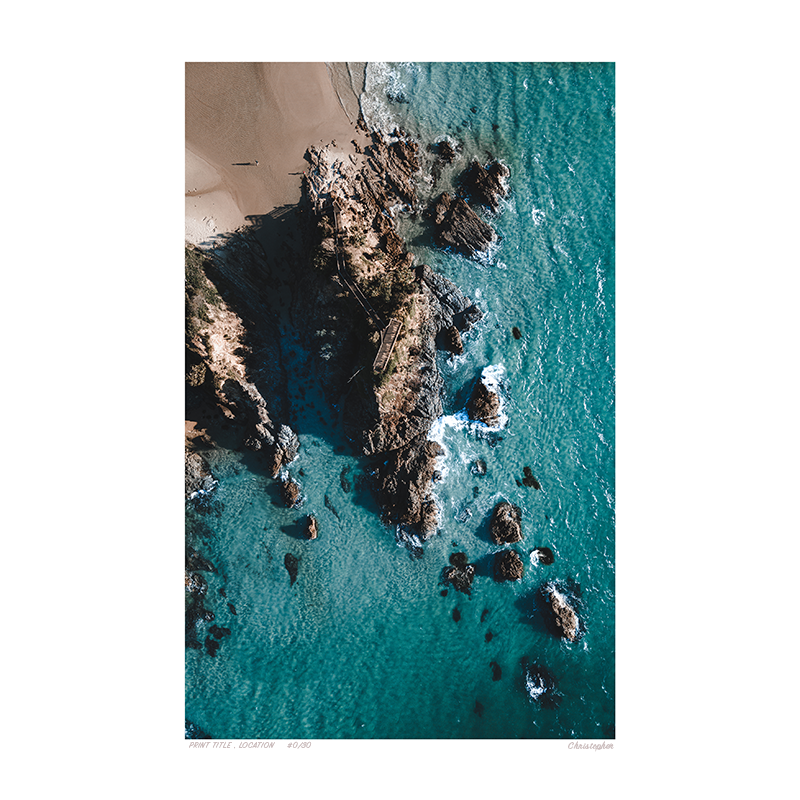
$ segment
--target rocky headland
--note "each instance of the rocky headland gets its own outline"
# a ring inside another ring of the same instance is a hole
[[[187,244],[185,257],[187,430],[186,449],[186,495],[200,514],[209,512],[197,502],[213,495],[216,482],[203,453],[219,445],[250,452],[265,474],[276,481],[278,504],[293,512],[303,503],[303,491],[291,467],[300,450],[289,389],[313,370],[288,366],[281,333],[290,326],[311,355],[316,386],[330,405],[332,422],[340,425],[356,454],[364,457],[385,522],[396,526],[398,538],[420,556],[422,542],[437,532],[440,514],[431,491],[442,447],[428,438],[432,423],[442,415],[443,380],[437,367],[437,349],[460,356],[468,344],[465,335],[482,317],[482,311],[452,282],[415,260],[395,228],[398,212],[430,219],[436,244],[472,256],[487,250],[497,235],[469,204],[475,203],[494,210],[507,191],[505,166],[470,164],[450,194],[444,191],[426,210],[417,190],[427,182],[423,170],[431,168],[435,179],[460,157],[461,145],[445,139],[433,145],[434,163],[413,139],[397,129],[392,136],[367,129],[360,120],[350,143],[312,146],[306,150],[300,205],[275,211],[222,238],[209,250]],[[202,602],[207,596],[204,577],[187,568],[187,624],[215,618]],[[498,424],[499,397],[479,381],[470,402],[470,416],[492,426]],[[468,594],[476,566],[456,561],[447,569],[444,582]],[[493,575],[499,580],[519,580],[523,563],[512,550],[497,558]],[[318,519],[309,514],[298,522],[305,540],[318,536]],[[504,543],[516,542],[511,514],[500,537]],[[293,584],[297,577],[297,560],[287,555],[285,564]]]
[[[442,413],[442,380],[436,364],[436,347],[458,353],[463,351],[462,335],[481,319],[482,311],[452,283],[423,264],[417,265],[395,229],[394,214],[401,209],[415,214],[419,203],[416,188],[422,165],[418,143],[396,130],[394,137],[375,132],[356,156],[344,157],[333,147],[310,148],[306,156],[309,166],[304,183],[307,201],[316,223],[314,265],[345,293],[365,335],[350,370],[358,376],[347,389],[345,428],[363,455],[376,459],[375,483],[386,521],[402,526],[423,540],[436,532],[438,514],[430,491],[440,447],[426,437],[432,424]],[[393,318],[401,327],[391,358],[382,369],[372,370],[382,341],[382,332]]]

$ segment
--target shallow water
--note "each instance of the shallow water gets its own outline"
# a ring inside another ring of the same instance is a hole
[[[423,558],[415,560],[381,521],[361,478],[366,465],[348,455],[332,411],[314,389],[313,361],[296,341],[283,346],[287,366],[306,376],[289,388],[302,451],[288,471],[300,480],[306,500],[299,512],[281,508],[276,483],[248,469],[245,456],[221,449],[209,457],[218,479],[218,515],[203,516],[204,529],[190,528],[190,539],[216,566],[219,574],[208,574],[210,607],[231,631],[215,656],[187,649],[186,716],[217,738],[507,738],[612,737],[614,709],[614,65],[504,64],[369,64],[362,107],[368,121],[391,131],[397,124],[426,144],[446,133],[464,144],[464,158],[443,173],[435,192],[447,188],[472,155],[499,157],[510,169],[511,192],[496,215],[485,213],[501,241],[480,261],[437,251],[420,219],[400,218],[400,228],[419,260],[450,278],[484,310],[484,320],[464,337],[465,354],[439,358],[446,385],[445,414],[432,433],[445,448],[435,489],[441,510],[441,532],[425,545]],[[526,565],[520,583],[498,585],[488,575],[488,557],[498,549],[488,538],[487,517],[500,498],[521,506],[525,540],[516,546]],[[552,637],[533,608],[531,594],[550,579],[575,582],[587,634],[573,645]],[[503,421],[497,431],[458,418],[473,385],[482,373],[497,380],[503,400]],[[520,660],[524,657],[552,672],[561,698],[555,708],[528,699]],[[479,568],[470,598],[451,589],[442,597],[441,573],[454,551],[463,551]],[[320,519],[320,538],[310,543],[299,537],[299,524],[308,512]],[[552,548],[556,563],[545,567],[527,556],[538,545]],[[299,558],[298,580],[292,587],[283,560],[287,552]],[[542,488],[520,485],[527,465]],[[484,476],[472,471],[477,458],[487,463]]]

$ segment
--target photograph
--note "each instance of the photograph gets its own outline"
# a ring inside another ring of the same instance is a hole
[[[574,739],[613,742],[615,735],[615,65],[611,63],[437,62],[185,63],[185,182],[185,737],[193,739],[330,739]]]

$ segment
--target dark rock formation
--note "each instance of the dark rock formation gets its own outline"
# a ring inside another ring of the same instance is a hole
[[[298,437],[290,427],[286,425],[281,425],[276,438],[270,449],[268,457],[268,468],[273,478],[279,474],[282,467],[287,465],[296,458],[300,446]]]
[[[575,608],[576,602],[567,592],[553,582],[549,582],[540,587],[537,598],[544,615],[548,627],[553,634],[568,641],[573,642],[579,639],[584,634],[584,627]]]
[[[297,578],[299,561],[293,554],[287,553],[284,558],[284,565],[290,577],[290,586],[294,584]]]
[[[458,144],[454,147],[452,143],[447,139],[443,139],[429,145],[430,152],[434,153],[443,164],[451,164],[456,158],[458,153],[462,147]]]
[[[459,622],[461,618],[461,614],[459,610],[458,609],[454,609],[452,613],[452,617],[455,622]]]
[[[531,467],[525,466],[523,471],[524,473],[524,477],[522,481],[523,485],[537,489],[537,490],[541,488],[539,483],[534,476],[533,478]]]
[[[471,593],[471,585],[475,575],[475,566],[467,562],[467,557],[465,553],[455,553],[450,556],[451,566],[444,569],[442,575],[442,581],[453,586],[457,590],[468,595]]]
[[[472,201],[483,204],[495,211],[499,208],[499,200],[507,195],[508,191],[505,181],[509,174],[509,169],[496,160],[491,162],[485,169],[477,160],[473,160],[462,176],[461,181],[462,188]]]
[[[523,574],[523,564],[522,560],[517,552],[513,550],[503,550],[496,554],[493,561],[493,577],[496,582],[511,581],[521,580]]]
[[[557,704],[558,696],[555,679],[552,673],[547,669],[529,661],[526,656],[521,661],[525,690],[530,699],[546,707],[553,707]]]
[[[478,459],[472,464],[471,471],[474,474],[481,475],[485,475],[487,470],[486,462],[482,459]]]
[[[492,681],[499,681],[502,676],[502,670],[498,663],[493,661],[489,663],[492,670]]]
[[[442,333],[444,349],[451,353],[458,355],[462,354],[464,350],[462,339],[458,329],[453,325],[445,329]]]
[[[379,498],[388,522],[404,524],[420,531],[424,539],[435,533],[439,513],[430,494],[430,484],[435,472],[435,459],[444,451],[437,442],[427,440],[426,436],[420,436],[407,447],[389,454],[388,459],[378,468]]]
[[[490,427],[496,427],[500,421],[499,414],[500,402],[499,397],[496,393],[491,391],[480,379],[475,386],[467,405],[467,413],[470,419],[476,420],[482,422]]]
[[[550,565],[554,563],[554,555],[552,550],[547,547],[541,547],[535,549],[533,552],[536,556],[539,562],[544,565]]]
[[[204,492],[207,493],[213,490],[217,483],[212,474],[209,465],[201,455],[192,451],[186,449],[185,456],[185,496],[187,499],[198,493]]]
[[[516,326],[515,325],[512,329],[512,334],[515,340],[519,340],[520,339],[522,335],[520,329]]]
[[[195,595],[201,597],[207,593],[207,583],[203,577],[187,570],[185,572],[185,591],[192,595]]]
[[[304,531],[306,538],[310,540],[316,539],[318,535],[318,524],[316,518],[312,515],[308,515],[306,519],[306,525]]]
[[[283,501],[287,508],[293,508],[298,502],[300,495],[300,486],[290,478],[288,478],[281,484],[281,494]]]
[[[493,634],[491,631],[487,631],[485,635],[485,642],[488,643],[493,639]]]
[[[473,710],[479,717],[482,717],[484,709],[483,705],[477,700],[476,701],[475,706]]]
[[[502,501],[495,506],[490,525],[490,533],[492,540],[495,544],[510,544],[522,540],[521,517],[521,509],[517,506],[506,501]]]
[[[496,232],[472,210],[462,198],[454,198],[447,193],[443,193],[426,213],[435,225],[434,237],[438,246],[445,249],[450,248],[468,257],[477,252],[485,252],[496,239]]]

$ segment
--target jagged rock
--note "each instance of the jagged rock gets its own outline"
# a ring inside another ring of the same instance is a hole
[[[520,339],[522,335],[520,329],[516,326],[515,325],[512,329],[512,334],[515,340],[519,340]]]
[[[498,545],[503,544],[511,544],[522,540],[521,517],[521,509],[517,506],[506,501],[496,504],[490,524],[490,534],[493,542]]]
[[[543,585],[539,591],[539,597],[546,621],[552,633],[571,642],[575,641],[583,635],[583,625],[568,595],[551,582]]]
[[[468,402],[466,410],[470,419],[482,422],[490,427],[496,427],[500,421],[499,413],[500,405],[500,400],[498,395],[490,390],[480,379],[475,386]]]
[[[428,265],[422,264],[417,269],[417,275],[424,290],[429,296],[433,323],[438,330],[454,325],[459,331],[467,331],[474,324],[482,318],[482,312],[453,282],[443,276],[436,274]]]
[[[438,246],[446,249],[450,248],[469,257],[478,252],[486,251],[496,238],[495,231],[474,212],[462,198],[454,198],[444,192],[429,209],[427,215],[433,220],[435,227],[434,237]]]
[[[318,524],[316,518],[312,515],[308,515],[306,519],[306,524],[304,532],[307,539],[312,540],[317,538],[318,534]]]
[[[510,173],[506,166],[495,160],[490,162],[485,169],[477,160],[473,160],[462,176],[461,181],[462,188],[471,198],[475,202],[481,203],[495,211],[499,208],[499,199],[507,195],[508,189],[504,180]]]
[[[207,591],[207,583],[203,577],[191,572],[187,569],[185,572],[185,589],[188,593],[199,596],[205,595]]]
[[[458,329],[453,325],[443,330],[443,341],[445,349],[451,353],[458,355],[462,354],[464,350],[462,339]]]
[[[200,454],[187,449],[185,452],[185,497],[189,498],[197,492],[210,492],[216,484],[208,464]]]
[[[521,580],[524,569],[522,560],[517,552],[509,549],[498,552],[495,556],[493,562],[493,577],[496,582],[511,581]]]
[[[486,462],[482,459],[476,459],[476,461],[472,463],[471,471],[473,474],[480,475],[485,475],[487,471],[487,467]]]
[[[283,501],[287,508],[293,508],[298,502],[300,495],[300,486],[290,478],[288,478],[281,484],[281,493]]]
[[[458,153],[461,149],[460,143],[455,146],[447,139],[443,139],[429,145],[429,150],[436,155],[441,162],[445,164],[451,164],[456,158]]]
[[[409,526],[420,531],[424,538],[428,538],[436,529],[438,514],[434,501],[430,496],[430,486],[435,470],[436,459],[444,451],[437,442],[427,440],[426,436],[419,436],[408,446],[390,454],[386,462],[378,468],[379,498],[388,521]]]
[[[298,453],[300,445],[298,437],[290,427],[284,424],[280,426],[278,433],[277,438],[269,436],[269,440],[271,444],[270,451],[268,458],[268,468],[272,477],[276,477],[282,468],[290,463],[295,459]]]

